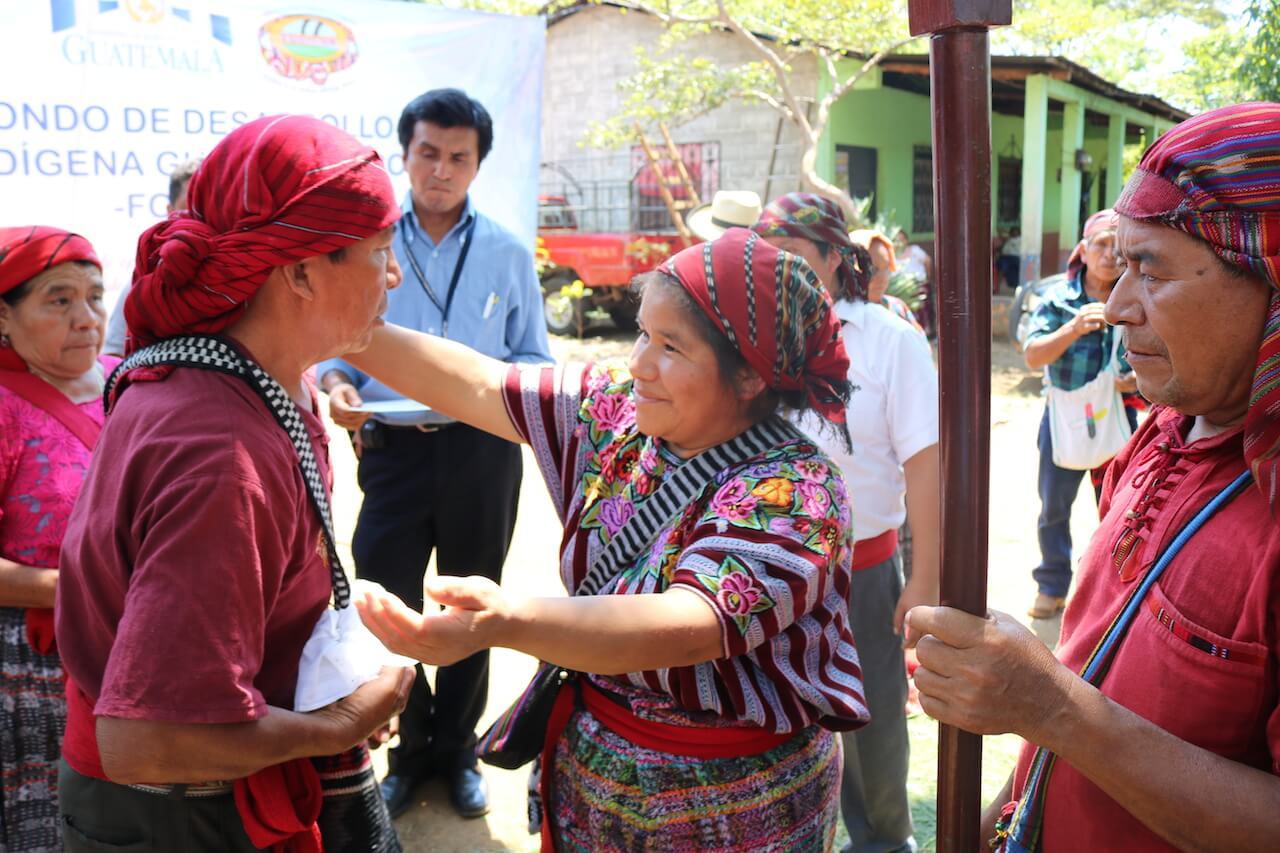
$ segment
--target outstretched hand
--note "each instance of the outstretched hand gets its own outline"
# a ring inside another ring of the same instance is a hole
[[[443,606],[439,612],[418,613],[407,607],[398,597],[381,590],[366,590],[354,600],[364,624],[391,651],[437,666],[449,665],[492,646],[492,626],[510,612],[506,596],[498,585],[483,577],[432,577],[423,584],[427,599]]]
[[[1024,626],[1008,614],[992,611],[985,619],[948,607],[915,607],[907,615],[908,644],[915,647],[920,665],[913,675],[923,710],[936,720],[982,735],[1013,732],[1032,742],[1042,745],[1052,728],[1055,714],[1065,707],[1067,695],[1080,680],[1057,661],[1050,650]]]

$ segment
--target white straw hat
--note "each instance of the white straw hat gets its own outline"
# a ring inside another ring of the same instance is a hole
[[[686,218],[686,225],[696,236],[706,241],[714,240],[723,234],[728,228],[736,227],[751,228],[762,213],[763,206],[759,195],[751,191],[717,191],[710,204],[704,204],[692,210]]]

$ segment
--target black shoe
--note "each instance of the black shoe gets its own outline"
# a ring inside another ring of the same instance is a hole
[[[478,769],[474,767],[461,767],[452,772],[448,780],[451,802],[458,814],[465,818],[478,818],[488,813],[489,809],[487,786]]]
[[[414,802],[413,794],[422,780],[412,776],[397,774],[389,774],[380,785],[381,794],[386,804],[391,818],[395,819],[405,813]]]

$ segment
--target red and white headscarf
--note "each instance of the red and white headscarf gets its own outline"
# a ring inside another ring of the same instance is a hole
[[[101,262],[89,241],[80,235],[50,226],[22,226],[16,227],[0,228],[0,296],[15,289],[42,272],[64,263],[79,261],[88,262],[101,269]],[[25,370],[26,364],[11,347],[0,347],[0,369]]]
[[[731,228],[715,241],[686,248],[666,261],[660,269],[677,279],[703,311],[772,390],[804,391],[811,406],[823,417],[834,423],[845,423],[845,402],[835,388],[846,378],[850,365],[830,298],[805,260],[777,249],[748,229]]]
[[[1280,104],[1261,102],[1234,105],[1212,110],[1183,122],[1162,136],[1148,149],[1115,206],[1121,216],[1162,223],[1206,241],[1221,259],[1268,281],[1273,289],[1256,366],[1244,429],[1244,454],[1275,516],[1280,518]]]
[[[124,310],[129,329],[128,351],[180,333],[216,333],[232,325],[274,268],[333,251],[374,235],[396,221],[400,214],[389,178],[377,153],[345,132],[319,120],[303,116],[272,116],[249,122],[226,136],[204,160],[188,186],[188,207],[148,230],[140,237],[133,282]]]
[[[1109,208],[1097,212],[1088,218],[1084,226],[1081,239],[1073,249],[1067,263],[1067,277],[1074,279],[1085,266],[1084,253],[1089,241],[1094,237],[1109,231],[1113,231],[1118,227],[1119,217],[1115,210]]]

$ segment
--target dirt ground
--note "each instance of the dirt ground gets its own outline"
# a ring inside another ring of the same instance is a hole
[[[1006,342],[994,342],[993,369],[989,606],[1021,616],[1036,592],[1029,572],[1038,560],[1035,526],[1039,508],[1036,493],[1037,456],[1035,442],[1042,409],[1039,375],[1024,369],[1020,355]],[[464,820],[454,815],[443,787],[436,780],[421,788],[418,804],[396,822],[405,850],[411,853],[475,853],[479,851],[536,851],[538,841],[526,831],[525,794],[526,772],[484,768],[493,807],[484,819]],[[556,571],[560,527],[531,455],[526,449],[518,524],[504,572],[504,585],[515,591],[540,595],[563,594]],[[936,772],[936,726],[923,717],[912,721],[912,797],[919,841],[932,847],[932,793]],[[335,481],[334,518],[341,549],[349,562],[349,547],[361,496],[355,480],[355,460],[344,432],[330,425]],[[499,649],[492,654],[489,706],[482,729],[516,697],[534,671],[531,657]],[[559,361],[626,357],[632,338],[611,328],[590,330],[582,341],[552,337],[553,353]],[[994,790],[1006,777],[1017,744],[1009,737],[989,740],[986,746],[988,790]],[[1084,544],[1097,522],[1092,494],[1085,494],[1076,502],[1072,525],[1075,542]],[[1032,625],[1047,643],[1057,641],[1057,620]],[[381,773],[385,768],[385,756],[375,755]]]

